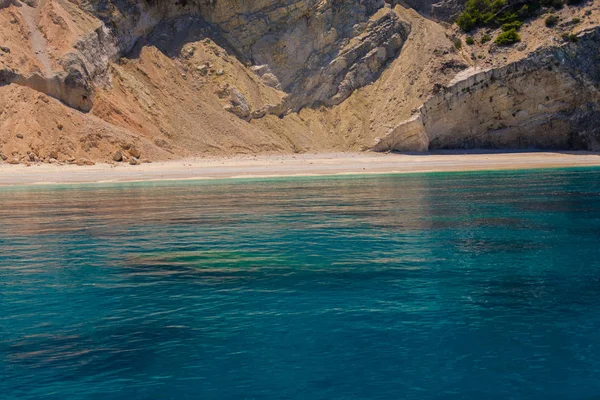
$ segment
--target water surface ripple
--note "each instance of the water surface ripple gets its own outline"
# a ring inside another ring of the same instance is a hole
[[[159,183],[11,188],[0,190],[0,399],[589,399],[600,396],[600,169],[592,169],[240,181]]]

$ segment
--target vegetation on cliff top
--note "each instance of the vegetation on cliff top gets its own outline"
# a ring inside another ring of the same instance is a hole
[[[564,7],[564,0],[468,0],[464,10],[456,20],[457,25],[464,31],[468,32],[478,27],[489,27],[496,28],[502,26],[504,33],[512,29],[518,30],[523,21],[529,18],[536,16],[542,7],[560,9]],[[584,0],[566,0],[567,5],[574,5],[582,3]],[[514,25],[503,29],[506,24],[512,24]]]
[[[525,20],[531,16],[540,7],[540,2],[536,0],[532,1],[518,2],[510,2],[506,0],[469,0],[466,4],[466,8],[458,18],[456,22],[463,31],[467,32],[477,27],[499,27],[505,24],[509,24]]]
[[[543,13],[545,9],[552,8],[557,10],[563,8],[565,4],[574,5],[581,4],[585,0],[468,0],[463,11],[455,21],[463,32],[469,32],[478,27],[497,28],[501,27],[502,31],[494,40],[497,45],[506,46],[522,41],[518,33],[525,20],[536,17]],[[559,18],[554,15],[550,15],[544,20],[546,27],[552,28],[558,24]],[[563,35],[564,41],[577,41],[576,35]],[[491,40],[490,35],[486,35],[482,38],[481,44]],[[574,25],[580,22],[580,18],[574,18],[570,23]]]

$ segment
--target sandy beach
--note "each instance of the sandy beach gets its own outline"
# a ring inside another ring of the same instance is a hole
[[[61,184],[171,180],[245,178],[335,175],[352,174],[374,174],[497,170],[600,166],[600,154],[587,152],[524,152],[494,153],[449,151],[421,154],[343,153],[255,156],[241,156],[222,158],[200,158],[175,161],[150,163],[134,166],[123,164],[99,164],[87,166],[41,164],[28,166],[0,164],[0,186],[54,184]]]

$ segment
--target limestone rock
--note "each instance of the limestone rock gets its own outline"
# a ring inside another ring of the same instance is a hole
[[[372,150],[379,151],[388,151],[392,150],[399,151],[427,151],[429,146],[429,138],[423,124],[422,115],[419,113],[395,127],[383,138],[378,139],[374,145]]]
[[[95,165],[95,162],[92,161],[86,158],[82,158],[76,161],[76,165],[81,166],[88,166]]]
[[[205,64],[201,65],[199,65],[196,67],[196,71],[200,74],[203,75],[207,75],[207,74],[209,70],[209,65]]]
[[[589,2],[557,12],[580,18],[582,23],[563,27],[578,35],[579,42],[562,45],[534,27],[544,21],[533,19],[522,27],[523,42],[509,50],[480,42],[481,34],[497,35],[492,27],[478,32],[471,58],[469,48],[455,49],[449,38],[461,36],[454,27],[434,22],[404,8],[407,4],[432,19],[448,21],[462,9],[465,0],[406,0],[396,7],[400,0],[379,0],[236,0],[154,1],[100,0],[56,2],[29,1],[35,9],[17,0],[20,10],[9,0],[0,0],[5,22],[0,27],[1,44],[0,53],[0,112],[2,116],[1,149],[25,162],[35,161],[38,153],[48,160],[84,154],[95,161],[105,160],[121,144],[121,162],[141,161],[141,153],[130,144],[155,142],[142,150],[155,160],[202,154],[228,155],[235,152],[348,151],[375,144],[375,149],[419,150],[450,147],[561,147],[599,149],[598,114],[598,49],[591,33],[598,25],[596,17],[586,18],[584,12],[595,7]],[[20,20],[21,11],[46,13],[32,27]],[[491,72],[469,70],[450,83],[450,75],[462,73],[471,65],[495,67]],[[28,147],[36,150],[34,157],[22,155]],[[224,109],[246,122],[230,116]]]
[[[174,45],[173,38],[192,40],[205,36],[224,39],[241,61],[255,64],[251,68],[267,86],[289,93],[286,103],[289,109],[296,111],[302,108],[322,104],[333,105],[341,103],[355,90],[374,81],[389,61],[397,56],[410,31],[409,25],[401,20],[395,12],[384,7],[384,0],[353,0],[341,2],[334,0],[261,0],[244,3],[244,13],[238,12],[239,6],[226,0],[209,4],[201,2],[199,9],[203,18],[178,14],[193,13],[191,9],[171,7],[170,11],[175,18],[157,22],[152,28],[152,33],[145,39],[145,43],[155,46],[163,53],[172,56],[178,54],[187,59],[192,59],[198,52],[190,47],[181,48]],[[134,15],[115,23],[117,34],[136,25],[138,16]],[[232,105],[226,109],[245,119],[248,114],[243,106]],[[201,75],[207,75],[211,68],[210,64],[204,63],[193,67]],[[227,58],[227,51],[216,51],[221,58]],[[155,21],[147,20],[147,25]],[[129,51],[129,46],[121,51]],[[127,43],[138,39],[132,38]]]
[[[273,74],[268,65],[260,65],[256,66],[251,66],[251,70],[259,76],[260,76],[262,80],[267,86],[275,88],[281,90],[282,88],[280,83],[276,76]]]
[[[225,109],[243,119],[248,119],[251,113],[251,109],[246,98],[237,88],[234,87],[230,89],[230,98],[229,96],[230,105],[226,106]]]
[[[128,150],[128,151],[131,156],[135,158],[140,158],[141,154],[140,150],[135,147],[133,147]]]
[[[171,147],[170,143],[163,139],[159,138],[158,138],[154,140],[154,144],[159,147],[164,149],[171,150],[172,146]]]
[[[396,127],[375,146],[375,150],[404,150],[409,138],[417,136],[425,141],[414,150],[472,148],[512,148],[583,149],[595,150],[600,149],[600,92],[596,89],[600,82],[600,26],[581,36],[577,43],[568,43],[558,47],[543,48],[520,60],[495,69],[481,70],[474,68],[460,72],[452,82],[424,103],[417,115]]]
[[[334,7],[332,2],[326,2],[315,11],[310,25],[299,23],[291,24],[284,29],[267,34],[256,41],[252,46],[252,57],[262,64],[255,66],[255,70],[270,86],[280,87],[290,95],[286,104],[293,110],[298,110],[303,107],[318,104],[334,105],[343,102],[354,90],[374,81],[388,60],[393,59],[399,52],[410,31],[409,25],[401,21],[396,13],[388,9],[378,9],[384,2],[367,1],[363,3],[346,2],[339,8]]]

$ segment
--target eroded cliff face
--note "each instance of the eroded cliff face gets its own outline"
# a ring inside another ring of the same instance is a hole
[[[457,75],[453,81],[430,99],[409,119],[401,123],[374,147],[378,150],[409,150],[409,139],[418,138],[418,150],[439,149],[496,148],[581,149],[600,151],[599,107],[600,95],[600,30],[595,28],[580,34],[576,43],[567,43],[560,46],[541,49],[520,60],[499,68],[485,70],[469,69]]]
[[[332,107],[343,102],[356,90],[374,82],[391,62],[397,58],[410,32],[410,25],[381,0],[286,0],[155,1],[145,2],[123,0],[89,1],[45,0],[25,2],[16,0],[1,4],[0,21],[6,51],[0,54],[0,99],[6,106],[2,112],[3,144],[0,150],[11,159],[30,160],[27,152],[37,154],[33,158],[48,159],[50,154],[62,159],[99,158],[80,144],[82,139],[62,122],[47,124],[62,126],[61,136],[70,136],[69,145],[46,151],[15,136],[23,131],[29,136],[47,136],[43,112],[26,120],[21,117],[23,107],[15,108],[14,99],[25,94],[14,86],[28,88],[62,104],[92,117],[131,133],[130,143],[118,143],[108,128],[98,132],[96,142],[107,141],[117,147],[145,147],[147,155],[158,158],[217,153],[278,151],[304,151],[314,129],[296,115],[303,108]],[[348,143],[338,145],[320,121],[313,148],[349,149]],[[365,145],[356,140],[349,148]],[[266,119],[251,126],[248,121]],[[102,157],[111,159],[107,151]]]
[[[431,148],[506,147],[596,148],[597,73],[590,59],[597,63],[596,32],[582,33],[580,42],[562,46],[543,35],[534,47],[521,46],[511,52],[491,47],[479,58],[455,46],[457,31],[437,20],[446,20],[461,7],[462,1],[418,2],[411,8],[380,0],[151,0],[13,0],[0,2],[0,158],[9,162],[59,162],[128,161],[133,163],[190,156],[320,151],[395,150],[423,151]],[[535,36],[542,29],[533,24],[522,33]],[[597,11],[593,6],[587,25],[594,25]]]
[[[318,102],[318,95],[306,95],[288,105],[287,99],[297,99],[281,83],[290,84],[284,73],[295,73],[294,82],[310,85],[309,63],[320,69],[336,58],[351,65],[326,74],[317,74],[328,84],[327,94],[347,96],[352,89],[374,78],[385,61],[395,56],[395,31],[376,37],[369,32],[380,32],[378,19],[383,20],[382,29],[396,29],[405,36],[406,28],[395,14],[370,21],[383,4],[351,2],[340,3],[307,1],[293,2],[270,1],[244,2],[238,1],[196,2],[76,1],[47,0],[22,2],[16,0],[0,4],[0,157],[9,162],[47,161],[110,160],[121,150],[127,160],[134,158],[127,149],[141,149],[146,159],[176,158],[191,155],[295,151],[298,135],[291,139],[273,130],[249,125],[251,119],[275,115],[277,119],[293,108]],[[286,57],[296,57],[296,70],[280,68],[285,49],[284,36],[303,45],[305,53],[288,51]],[[348,84],[350,68],[363,60],[372,76],[365,74]],[[381,46],[388,46],[390,53],[378,58],[369,53]],[[266,45],[274,40],[281,44],[275,46]],[[326,39],[322,34],[327,26]]]
[[[383,0],[348,1],[332,0],[266,0],[249,2],[238,0],[221,1],[126,3],[122,1],[93,4],[99,15],[108,26],[114,26],[115,42],[126,57],[136,45],[155,45],[164,53],[177,58],[183,45],[197,40],[202,36],[210,38],[230,52],[259,76],[266,85],[288,94],[285,103],[273,109],[278,113],[324,104],[329,106],[341,103],[356,89],[374,81],[387,63],[397,57],[411,27],[390,9],[385,7]]]

